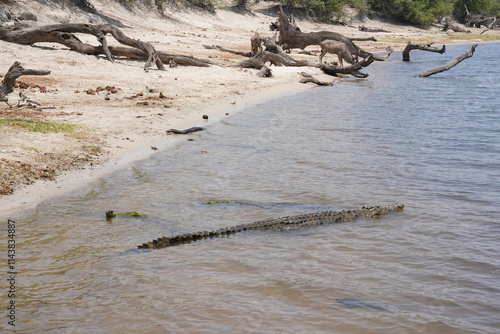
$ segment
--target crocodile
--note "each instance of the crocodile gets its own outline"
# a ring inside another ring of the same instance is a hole
[[[360,217],[378,218],[387,213],[395,211],[402,211],[404,208],[404,204],[396,203],[396,204],[385,206],[364,206],[360,209],[353,210],[331,211],[325,211],[282,217],[269,219],[215,230],[202,231],[191,233],[181,234],[171,237],[162,237],[143,244],[138,246],[139,249],[156,249],[169,247],[209,238],[219,237],[237,233],[244,231],[259,230],[263,230],[280,231],[301,229],[305,227],[316,226],[326,224],[340,223],[349,222]]]

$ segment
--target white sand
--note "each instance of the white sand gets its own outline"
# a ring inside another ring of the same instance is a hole
[[[129,162],[147,157],[154,152],[151,145],[164,150],[175,141],[174,136],[167,136],[165,130],[172,128],[181,129],[208,124],[201,117],[205,114],[209,116],[208,123],[219,120],[239,107],[261,100],[315,87],[311,84],[299,84],[300,72],[306,72],[324,81],[334,80],[314,67],[293,68],[272,67],[274,78],[260,78],[256,76],[257,70],[246,70],[230,67],[246,58],[212,49],[205,49],[202,45],[218,45],[243,51],[250,51],[250,37],[257,31],[262,37],[273,36],[268,25],[277,19],[254,10],[255,16],[246,15],[220,10],[214,15],[179,10],[166,12],[172,19],[163,18],[154,13],[132,13],[120,7],[96,0],[92,2],[100,13],[121,21],[126,27],[121,29],[127,36],[152,43],[158,51],[180,54],[191,54],[199,58],[209,59],[221,65],[207,68],[181,66],[163,71],[153,69],[146,73],[143,69],[144,62],[120,59],[114,64],[104,58],[79,54],[57,44],[43,43],[36,47],[19,45],[0,41],[0,73],[4,74],[16,59],[26,68],[52,71],[50,75],[42,77],[21,77],[18,81],[45,86],[48,92],[42,92],[38,89],[29,89],[24,93],[36,102],[57,107],[37,114],[37,119],[83,125],[88,130],[82,131],[103,149],[101,156],[83,169],[65,173],[53,181],[42,181],[16,190],[14,194],[0,197],[0,215],[4,216],[15,211],[32,208],[43,201],[63,194],[96,180],[112,170],[125,167]],[[0,133],[0,158],[37,164],[37,156],[46,153],[78,152],[90,141],[61,134],[45,134],[6,130]],[[433,40],[446,39],[447,35],[436,28],[427,31],[407,26],[400,26],[369,20],[355,24],[388,30],[392,33],[363,33],[353,27],[334,26],[298,20],[303,31],[333,30],[350,37],[374,36],[383,42],[362,42],[356,43],[366,50],[384,50],[387,45],[400,48],[409,40],[417,42],[427,38]],[[54,10],[36,3],[37,24],[51,24],[59,22],[88,22],[90,17],[58,9]],[[86,94],[87,89],[94,89],[111,85],[118,89],[117,94],[108,94],[109,100],[105,100],[106,92],[94,95]],[[292,57],[316,62],[320,47],[310,46],[307,50],[313,52],[315,56],[298,54],[298,50],[294,50]],[[83,41],[97,45],[92,36],[78,35]],[[9,103],[17,103],[17,90],[9,96]],[[35,10],[28,0],[20,2],[30,10]],[[1,112],[10,109],[6,106],[0,106],[0,116],[5,119]],[[326,61],[335,60],[334,56],[327,54]],[[110,45],[118,44],[111,38],[107,38]],[[263,7],[271,5],[267,2],[257,5]],[[159,98],[160,91],[166,98]],[[139,92],[144,95],[134,98]]]

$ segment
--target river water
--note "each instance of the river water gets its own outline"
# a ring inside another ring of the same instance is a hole
[[[18,245],[17,315],[19,332],[90,333],[499,333],[500,329],[500,90],[499,43],[480,44],[474,56],[451,70],[429,78],[413,78],[419,72],[446,62],[464,52],[469,46],[450,46],[444,55],[413,51],[411,63],[402,63],[400,53],[393,54],[388,62],[377,62],[364,70],[371,75],[366,79],[341,79],[331,87],[322,87],[251,106],[207,127],[205,131],[182,137],[173,148],[157,152],[152,158],[137,162],[73,194],[44,203],[35,210],[16,217]],[[286,232],[251,232],[158,250],[137,250],[136,245],[166,235],[218,228],[274,217],[315,211],[358,208],[365,204],[388,204],[404,202],[406,211],[379,218]],[[148,214],[148,218],[120,217],[106,222],[104,213],[111,209],[116,212],[139,211]],[[230,200],[236,203],[203,204],[210,200]]]

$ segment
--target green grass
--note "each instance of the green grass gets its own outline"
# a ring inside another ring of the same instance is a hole
[[[448,35],[448,39],[453,40],[475,40],[492,41],[496,41],[500,40],[500,35],[494,35],[474,34],[464,34],[456,35],[450,34],[452,35]]]
[[[37,121],[25,119],[0,119],[0,126],[5,126],[21,128],[31,132],[50,133],[61,133],[74,134],[77,130],[81,128],[79,125],[71,124],[67,124],[51,122],[47,122]]]

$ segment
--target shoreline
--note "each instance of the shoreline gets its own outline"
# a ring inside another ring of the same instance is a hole
[[[19,90],[35,100],[54,107],[54,111],[25,108],[17,114],[8,108],[0,109],[0,118],[24,118],[81,126],[86,128],[75,136],[60,134],[39,134],[7,128],[4,133],[0,132],[0,158],[39,167],[69,156],[76,161],[76,169],[55,168],[55,180],[39,179],[33,183],[33,178],[18,183],[31,183],[15,187],[12,194],[0,195],[0,215],[7,215],[23,210],[35,209],[39,203],[62,196],[94,182],[110,173],[154,154],[153,145],[160,150],[167,149],[183,138],[181,134],[170,136],[164,131],[171,128],[185,129],[194,126],[208,126],[223,119],[226,113],[235,114],[250,105],[317,87],[313,84],[301,84],[299,72],[307,72],[323,82],[337,80],[314,67],[271,67],[274,78],[257,78],[255,69],[239,69],[231,66],[246,58],[218,50],[206,49],[202,45],[222,45],[231,49],[248,51],[250,37],[257,31],[264,37],[273,36],[268,24],[276,19],[258,10],[251,16],[221,10],[215,15],[207,15],[194,12],[172,12],[174,20],[141,12],[133,13],[115,5],[108,7],[98,1],[92,1],[99,13],[119,19],[126,27],[121,29],[130,37],[150,41],[160,51],[166,50],[180,54],[192,54],[196,57],[210,59],[220,65],[207,68],[187,67],[170,68],[165,71],[153,70],[146,74],[142,69],[143,61],[120,59],[114,65],[104,58],[79,54],[49,43],[38,47],[19,45],[0,41],[4,57],[0,57],[0,75],[4,75],[14,60],[20,61],[26,68],[52,70],[51,75],[44,77],[21,77],[17,82],[23,82],[28,88],[18,89],[9,96],[15,101]],[[350,37],[365,37],[374,35],[380,42],[356,42],[360,47],[371,52],[384,52],[387,45],[400,52],[409,40],[416,43],[435,41],[439,44],[470,44],[476,40],[449,40],[451,35],[434,29],[427,31],[414,27],[369,20],[362,23],[366,26],[384,28],[392,33],[365,33],[349,27],[299,20],[299,25],[306,31],[333,30]],[[318,48],[311,46],[307,55],[294,51],[291,55],[297,59],[317,60]],[[39,24],[55,23],[50,8],[40,9]],[[106,86],[116,86],[115,93],[105,92],[89,94],[87,91]],[[91,44],[96,42],[84,35],[81,39]],[[261,9],[272,4],[258,3]],[[333,61],[332,55],[326,55],[326,61]],[[204,114],[209,116],[208,121],[201,119]],[[29,6],[30,1],[19,0]],[[17,173],[11,165],[10,173]]]
[[[0,215],[11,219],[10,215],[17,214],[22,211],[36,210],[37,206],[48,201],[53,200],[92,185],[100,179],[133,163],[150,158],[155,153],[170,149],[186,137],[182,135],[170,135],[164,134],[146,138],[141,138],[130,147],[121,152],[113,152],[107,161],[97,166],[88,165],[83,168],[64,172],[58,175],[54,181],[45,181],[39,180],[32,184],[18,188],[13,194],[0,196]],[[200,126],[205,127],[221,121],[225,118],[243,111],[250,106],[315,88],[316,86],[294,83],[276,85],[271,88],[255,90],[247,93],[241,99],[238,106],[231,104],[232,98],[221,99],[214,105],[206,105],[197,112],[191,113],[189,119],[184,119],[175,125],[180,129],[188,128],[192,126]],[[201,119],[197,114],[210,116],[208,120]],[[150,146],[155,146],[158,150],[152,150]]]

